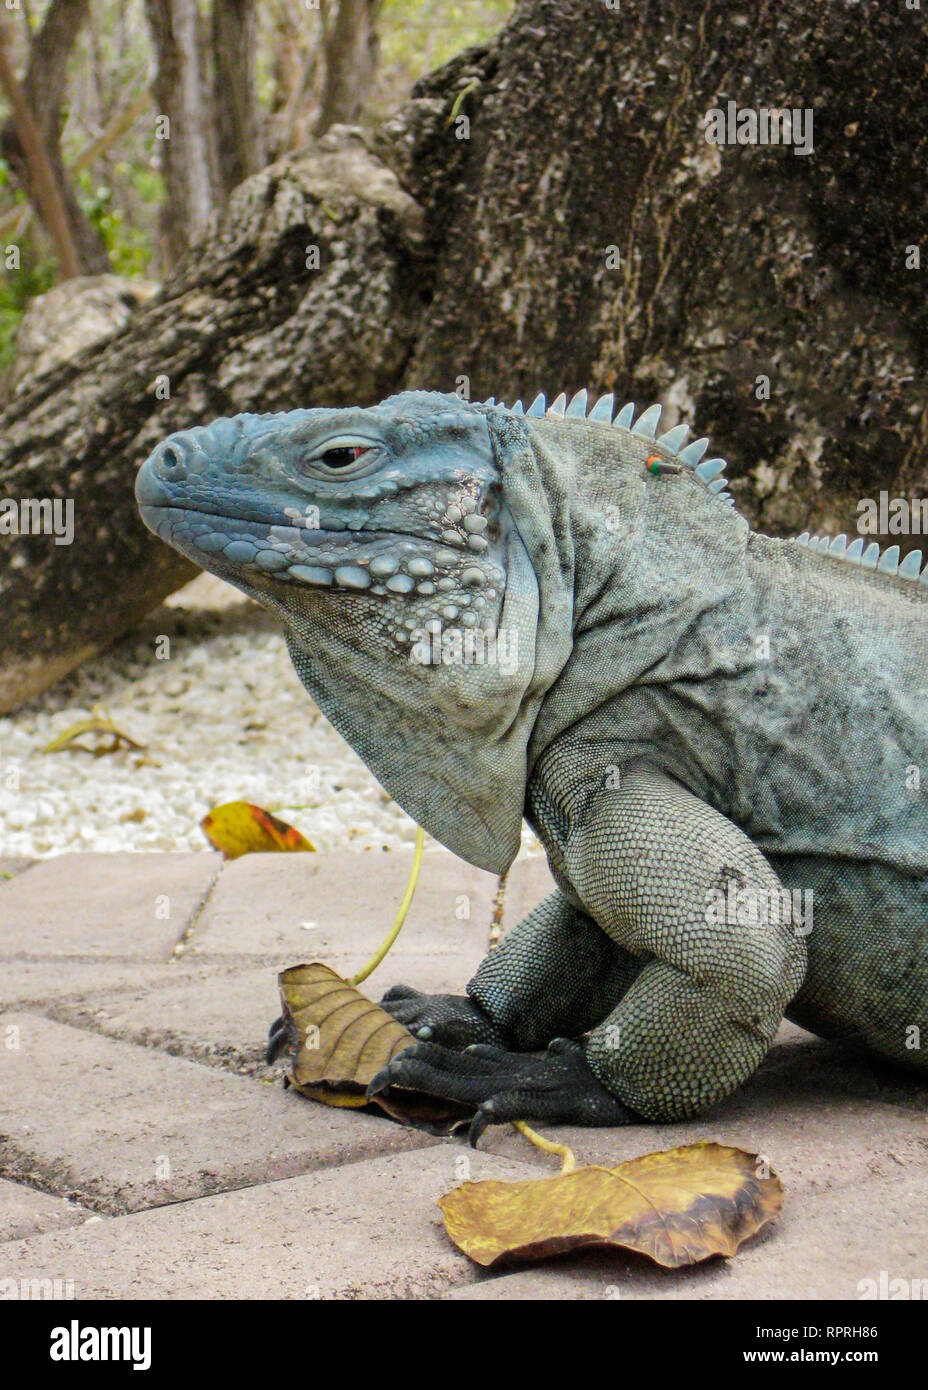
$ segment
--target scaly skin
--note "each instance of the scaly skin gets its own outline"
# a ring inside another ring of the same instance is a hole
[[[392,991],[384,1005],[422,1039],[376,1078],[371,1091],[402,1084],[475,1105],[474,1138],[487,1124],[520,1117],[602,1124],[687,1118],[718,1102],[756,1070],[784,1013],[809,1029],[925,1071],[928,1066],[928,807],[920,783],[928,771],[928,570],[919,581],[917,560],[852,563],[811,545],[756,535],[722,492],[721,461],[700,462],[704,441],[682,448],[682,427],[655,440],[655,410],[633,422],[629,407],[612,422],[611,397],[585,415],[585,392],[568,407],[471,405],[438,393],[405,393],[370,409],[312,410],[226,420],[168,438],[141,468],[136,490],[144,520],[163,539],[272,609],[284,623],[293,662],[308,691],[400,805],[433,835],[472,863],[500,873],[516,854],[523,815],[544,843],[557,887],[484,962],[462,998]],[[776,911],[784,891],[801,896],[799,918]],[[461,659],[476,634],[484,661]],[[278,1025],[272,1052],[288,1038]]]

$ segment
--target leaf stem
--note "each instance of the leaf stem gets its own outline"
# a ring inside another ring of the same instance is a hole
[[[394,922],[383,942],[374,955],[358,973],[345,982],[355,988],[362,982],[379,966],[394,943],[403,925],[413,898],[419,875],[424,843],[424,831],[420,825],[417,831],[413,861],[408,883]]]
[[[523,1121],[513,1121],[515,1128],[536,1147],[544,1152],[559,1155],[562,1160],[560,1172],[565,1174],[575,1170],[576,1166],[576,1160],[573,1152],[568,1146],[546,1139]]]

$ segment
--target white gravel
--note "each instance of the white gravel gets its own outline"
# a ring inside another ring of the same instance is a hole
[[[389,797],[312,702],[292,669],[279,626],[265,612],[214,577],[202,576],[175,595],[130,636],[0,722],[0,855],[40,857],[75,851],[203,850],[209,846],[198,823],[211,807],[236,798],[254,802],[296,825],[318,848],[397,849],[413,842],[417,827]],[[128,748],[97,757],[82,751],[43,752],[45,745],[101,705],[120,730],[145,746],[143,753]],[[155,660],[155,639],[165,633],[172,639],[170,660]],[[525,830],[525,850],[540,852],[534,837]]]

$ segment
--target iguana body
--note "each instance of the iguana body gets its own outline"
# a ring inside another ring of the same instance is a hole
[[[586,413],[586,396],[510,408],[433,393],[403,393],[371,409],[313,410],[230,419],[170,437],[144,465],[136,487],[144,520],[166,541],[255,597],[283,619],[295,668],[319,705],[401,806],[433,835],[470,862],[500,873],[516,855],[523,815],[544,843],[557,887],[485,960],[463,998],[392,991],[386,1005],[426,1041],[400,1056],[375,1085],[404,1084],[476,1104],[475,1136],[489,1121],[536,1117],[595,1123],[686,1118],[713,1104],[753,1073],[783,1017],[886,1058],[928,1069],[928,800],[928,629],[928,566],[919,579],[920,556],[882,558],[860,543],[771,539],[752,532],[722,489],[721,460],[701,461],[706,440],[683,447],[684,426],[655,439],[658,409],[612,415],[611,396]],[[784,921],[782,889],[801,912]]]

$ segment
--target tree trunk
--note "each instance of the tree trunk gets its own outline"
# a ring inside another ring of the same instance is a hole
[[[47,149],[7,57],[3,34],[0,30],[0,86],[10,106],[18,144],[22,152],[27,181],[40,216],[52,238],[62,279],[80,274],[78,255],[73,241],[63,200],[50,163]]]
[[[928,355],[928,313],[917,244],[928,199],[928,128],[912,121],[928,50],[924,24],[915,12],[868,3],[809,7],[807,0],[765,0],[743,14],[731,1],[639,0],[617,12],[579,0],[526,0],[494,45],[464,54],[417,86],[412,101],[376,134],[376,158],[342,130],[249,180],[236,191],[218,227],[120,337],[43,377],[0,418],[0,470],[7,497],[76,496],[81,545],[56,547],[47,537],[4,538],[0,550],[0,610],[4,617],[0,710],[48,683],[116,634],[191,572],[179,556],[142,531],[131,494],[135,468],[160,436],[232,412],[374,401],[401,385],[453,389],[509,400],[586,386],[645,404],[664,399],[668,426],[681,415],[728,457],[736,500],[755,525],[774,533],[854,530],[860,496],[928,494],[928,414],[923,387]],[[711,145],[702,118],[729,102],[813,109],[815,152],[801,156],[788,146]],[[161,373],[170,376],[171,399],[159,399],[152,388]]]
[[[490,50],[464,55],[418,85],[401,131],[389,122],[377,145],[424,207],[431,234],[440,241],[435,288],[406,380],[447,389],[467,375],[474,396],[515,397],[592,386],[640,404],[664,401],[666,426],[687,419],[730,461],[736,502],[760,529],[789,534],[811,527],[834,534],[856,526],[856,501],[882,486],[928,494],[928,308],[924,211],[928,203],[928,123],[921,119],[928,55],[924,13],[865,0],[853,5],[764,0],[749,9],[725,0],[637,0],[616,10],[578,0],[525,0]],[[793,108],[813,113],[813,153],[785,145],[709,144],[705,115],[731,101],[740,108]]]
[[[324,77],[320,111],[316,125],[316,133],[321,134],[336,123],[355,124],[360,118],[369,94],[379,55],[379,46],[376,26],[381,0],[322,0]]]
[[[218,204],[214,115],[205,70],[205,51],[198,0],[144,0],[157,64],[152,90],[156,108],[156,133],[161,154],[166,196],[161,211],[162,254],[167,268],[176,265],[190,244],[204,234],[210,215]]]
[[[102,239],[83,214],[64,168],[60,148],[62,124],[61,109],[67,89],[67,67],[74,43],[87,19],[90,0],[52,0],[33,42],[21,88],[45,148],[50,171],[64,209],[70,240],[74,248],[78,268],[69,274],[102,274],[110,269],[109,257]],[[34,182],[35,175],[23,146],[14,119],[9,119],[0,129],[0,152],[8,161],[18,182],[25,188],[38,208],[42,197]],[[43,221],[58,244],[46,214],[39,210]]]
[[[263,144],[259,110],[254,89],[254,61],[256,46],[255,0],[214,0],[212,11],[213,105],[216,117],[219,185],[224,200],[247,177],[257,172],[263,166]]]

